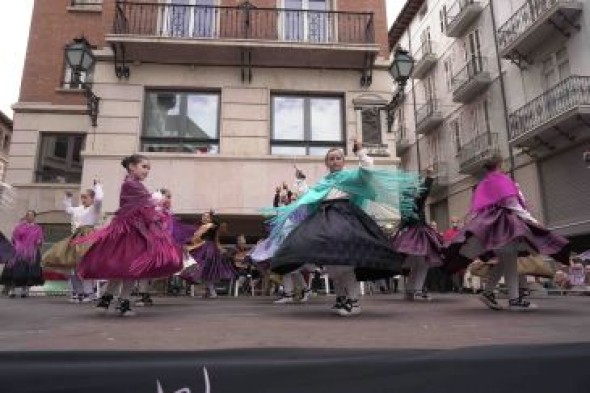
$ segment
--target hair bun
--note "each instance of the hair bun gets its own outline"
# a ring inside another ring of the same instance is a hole
[[[131,159],[131,157],[127,156],[122,159],[121,164],[125,169],[128,169]]]

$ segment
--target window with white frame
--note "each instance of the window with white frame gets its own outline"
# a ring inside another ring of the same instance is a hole
[[[442,140],[441,133],[435,132],[427,136],[428,155],[427,159],[428,165],[426,166],[433,167],[442,160],[441,149],[441,144]]]
[[[342,97],[291,95],[281,95],[277,94],[272,96],[271,155],[324,155],[327,150],[334,147],[345,148],[345,139],[343,113],[343,101]]]
[[[427,103],[431,102],[436,99],[436,88],[434,75],[429,75],[424,81],[423,87],[424,89],[424,94],[425,102]]]
[[[564,79],[568,78],[571,74],[569,59],[566,48],[564,47],[545,57],[542,62],[542,80],[544,89],[547,90]]]
[[[77,79],[72,68],[67,64],[65,66],[63,82],[62,83],[62,88],[67,89],[83,89],[86,79],[87,75],[86,71],[79,72],[78,78]]]
[[[289,41],[318,42],[331,42],[333,35],[333,24],[332,15],[326,12],[331,9],[331,0],[282,0],[283,8],[287,9],[282,14],[282,21],[281,26],[283,39]]]
[[[141,141],[141,150],[149,152],[170,152],[215,154],[219,152],[219,121],[220,95],[216,92],[159,91],[147,91],[145,99],[143,129]]]
[[[196,38],[213,38],[217,36],[218,30],[219,9],[217,7],[217,0],[164,0],[167,5],[162,13],[161,30],[171,37]]]
[[[466,37],[463,43],[464,48],[465,62],[463,66],[467,67],[466,72],[468,73],[463,76],[464,77],[470,78],[477,74],[483,70],[483,60],[481,52],[481,48],[480,33],[478,28],[469,33]]]
[[[444,61],[443,65],[444,67],[445,79],[447,90],[448,91],[452,88],[453,72],[453,62],[451,57],[449,57]]]

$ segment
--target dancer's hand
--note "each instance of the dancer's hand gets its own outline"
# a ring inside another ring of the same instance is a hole
[[[98,178],[94,178],[93,183],[93,185],[101,184],[100,179]]]
[[[301,170],[296,168],[295,174],[296,178],[301,180],[306,179],[306,176]]]
[[[357,154],[363,147],[361,142],[357,139],[356,138],[353,142],[353,153]]]

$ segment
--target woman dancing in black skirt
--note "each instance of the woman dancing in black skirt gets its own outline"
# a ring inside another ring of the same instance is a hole
[[[271,268],[275,273],[286,274],[309,262],[326,267],[328,274],[333,281],[337,300],[332,310],[341,317],[361,314],[359,303],[360,291],[359,280],[373,280],[391,276],[400,272],[402,257],[394,251],[386,235],[367,212],[377,213],[383,216],[394,211],[398,213],[397,201],[404,192],[416,186],[417,176],[406,172],[373,168],[372,160],[361,147],[360,142],[355,141],[353,150],[359,157],[360,167],[353,169],[344,169],[344,152],[339,149],[330,149],[325,156],[325,162],[330,173],[308,190],[293,204],[276,209],[277,215],[271,222],[273,226],[269,239],[260,246],[277,252],[271,252]],[[305,176],[298,169],[295,174],[300,180]]]

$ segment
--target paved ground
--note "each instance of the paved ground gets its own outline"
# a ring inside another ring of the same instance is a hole
[[[212,300],[193,298],[157,298],[155,307],[138,310],[138,316],[131,318],[121,318],[114,315],[96,315],[92,306],[67,303],[64,297],[36,297],[25,299],[0,298],[0,350],[64,350],[87,349],[136,350],[186,350],[271,347],[320,348],[453,348],[479,345],[590,342],[590,297],[547,297],[534,300],[542,307],[534,312],[519,313],[504,311],[498,313],[487,309],[472,295],[438,295],[432,303],[409,303],[402,301],[400,295],[375,295],[363,298],[363,314],[357,317],[344,319],[330,314],[327,310],[335,298],[322,296],[312,299],[309,304],[273,305],[270,298],[257,297],[223,298]]]

